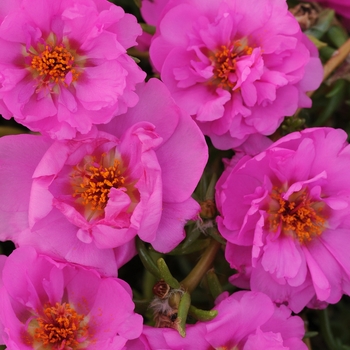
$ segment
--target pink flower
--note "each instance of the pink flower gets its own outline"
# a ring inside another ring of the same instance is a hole
[[[264,349],[285,350],[289,349],[298,350],[306,350],[307,346],[302,341],[305,332],[303,320],[297,316],[291,316],[291,310],[283,305],[277,307],[266,294],[258,292],[250,292],[242,291],[229,296],[225,293],[219,297],[220,301],[214,309],[218,311],[218,315],[213,320],[186,326],[186,337],[182,338],[176,330],[164,328],[153,328],[145,325],[140,339],[129,341],[126,345],[126,350],[191,350],[195,349],[206,350],[233,350],[238,349],[247,350]]]
[[[4,326],[1,336],[8,349],[58,349],[115,350],[122,349],[127,340],[137,338],[142,330],[142,317],[134,313],[134,305],[130,288],[124,281],[114,278],[102,278],[93,270],[86,269],[79,266],[54,261],[44,255],[38,255],[32,247],[24,247],[16,250],[7,258],[2,271],[2,284],[0,292],[2,306],[0,310],[0,322]]]
[[[338,302],[343,293],[350,295],[350,263],[347,247],[350,242],[349,228],[350,200],[350,147],[346,141],[347,137],[345,131],[329,128],[314,128],[290,134],[276,142],[265,151],[253,157],[245,156],[237,160],[233,158],[217,183],[216,201],[220,214],[217,220],[219,231],[228,241],[225,254],[232,267],[238,270],[238,274],[231,276],[231,282],[235,285],[266,293],[277,303],[287,303],[294,312],[298,312],[312,300],[314,306],[321,302],[334,303]]]
[[[316,48],[300,30],[299,24],[289,12],[285,1],[273,0],[220,1],[180,0],[171,2],[163,9],[157,32],[150,48],[150,53],[153,64],[160,73],[162,79],[169,88],[178,104],[192,115],[205,135],[210,136],[216,148],[225,149],[239,146],[253,133],[268,135],[275,131],[285,116],[291,116],[300,107],[311,107],[311,101],[304,92],[318,88],[322,78],[323,72]]]
[[[184,237],[184,223],[198,214],[199,205],[191,196],[201,176],[207,160],[207,147],[203,136],[195,123],[176,106],[164,84],[155,78],[137,89],[141,101],[135,107],[105,126],[92,137],[66,141],[52,141],[36,135],[9,136],[0,139],[0,157],[2,164],[0,171],[2,195],[0,199],[0,207],[2,218],[0,225],[3,240],[10,239],[21,245],[34,245],[41,251],[60,256],[74,262],[96,267],[109,274],[117,271],[113,263],[114,255],[118,256],[119,266],[134,254],[133,241],[136,235],[153,246],[157,251],[167,252],[175,248]],[[113,249],[119,247],[118,253]]]
[[[3,0],[0,6],[0,20],[3,19],[0,28],[0,83],[1,113],[7,119],[14,116],[15,120],[33,130],[48,134],[51,138],[66,139],[74,138],[77,133],[87,134],[95,124],[103,124],[108,122],[116,115],[123,113],[138,102],[138,97],[134,91],[136,84],[143,81],[145,74],[126,53],[126,49],[136,44],[136,37],[141,34],[141,29],[132,15],[127,14],[119,7],[105,0],[64,0],[59,2],[52,0]]]
[[[349,0],[314,0],[312,1],[318,2],[322,5],[333,9],[338,13],[343,16],[347,18],[350,18],[350,4]]]

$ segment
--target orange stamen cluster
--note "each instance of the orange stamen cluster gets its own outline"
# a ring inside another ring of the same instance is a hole
[[[75,57],[65,48],[61,46],[55,46],[53,49],[50,45],[46,45],[45,50],[39,54],[32,57],[31,64],[31,68],[37,72],[41,76],[45,82],[50,81],[55,83],[64,82],[67,73],[72,72],[72,81],[77,81],[79,74],[74,67],[73,65]]]
[[[309,241],[321,234],[325,228],[325,224],[326,220],[322,214],[324,203],[310,200],[307,195],[306,191],[301,191],[292,195],[290,199],[288,200],[283,199],[281,190],[274,188],[270,196],[275,201],[268,211],[269,215],[270,229],[275,232],[281,226],[283,234],[293,234],[301,243]],[[277,201],[277,209],[272,209],[273,206],[274,208]]]
[[[210,83],[222,88],[230,90],[235,87],[236,83],[230,80],[230,76],[235,72],[236,68],[236,62],[239,57],[246,55],[250,55],[254,48],[247,46],[248,45],[243,46],[240,41],[236,41],[229,46],[223,45],[214,53],[209,56],[210,59],[214,68],[213,71],[213,77]]]
[[[108,166],[104,166],[105,159],[105,155],[102,155],[100,160],[97,164],[95,157],[90,157],[90,161],[82,166],[76,166],[72,174],[74,192],[72,197],[78,197],[78,200],[85,206],[94,211],[103,211],[107,204],[108,200],[108,195],[111,189],[120,187],[124,185],[125,179],[121,174],[120,167],[120,162],[118,159],[114,159],[112,165]]]
[[[85,340],[88,334],[88,328],[84,321],[83,323],[84,316],[79,314],[67,303],[61,304],[57,302],[54,306],[48,305],[44,308],[42,317],[36,319],[38,326],[35,330],[34,337],[36,341],[41,343],[45,346],[50,345],[50,348],[55,349],[78,349],[80,342],[80,338]]]

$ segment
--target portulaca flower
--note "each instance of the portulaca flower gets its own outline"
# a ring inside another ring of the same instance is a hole
[[[0,113],[7,119],[13,116],[17,122],[26,126],[32,130],[47,134],[54,139],[72,139],[79,133],[86,134],[97,124],[107,123],[116,115],[126,112],[127,108],[135,105],[138,100],[134,85],[143,81],[146,75],[127,54],[125,50],[136,44],[136,39],[142,32],[134,16],[124,13],[123,9],[105,0],[64,0],[59,2],[52,0],[3,0],[0,5]]]
[[[253,134],[269,135],[275,131],[285,117],[293,115],[298,107],[311,107],[311,101],[306,92],[317,88],[322,80],[323,72],[316,48],[301,31],[298,22],[289,12],[285,0],[174,0],[166,5],[158,22],[156,34],[150,48],[150,55],[152,62],[179,105],[192,115],[205,135],[210,137],[215,147],[225,149],[239,146]]]

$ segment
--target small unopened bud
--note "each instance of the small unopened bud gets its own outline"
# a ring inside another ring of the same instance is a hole
[[[211,198],[200,203],[201,208],[200,217],[203,219],[214,219],[217,214],[217,211],[216,206],[213,200]]]

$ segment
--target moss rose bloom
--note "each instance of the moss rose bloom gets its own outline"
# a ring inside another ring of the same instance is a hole
[[[126,49],[136,44],[136,37],[141,34],[141,29],[134,16],[124,13],[123,9],[105,0],[64,0],[58,2],[54,0],[3,0],[0,6],[0,69],[0,113],[6,118],[14,117],[16,121],[33,130],[48,134],[53,138],[64,139],[74,138],[77,133],[87,134],[95,124],[107,123],[116,115],[137,104],[138,98],[134,91],[136,84],[143,81],[145,74],[126,53]]]
[[[164,84],[156,78],[136,88],[141,100],[137,105],[102,128],[94,136],[72,140],[56,141],[37,135],[17,135],[0,138],[0,169],[1,185],[0,211],[2,219],[0,223],[1,240],[11,239],[20,245],[33,245],[42,252],[61,256],[70,261],[95,267],[107,274],[116,273],[114,253],[119,261],[130,259],[128,246],[133,244],[136,235],[153,246],[157,251],[167,252],[176,247],[185,237],[184,224],[197,215],[200,209],[199,205],[191,196],[201,176],[208,157],[205,139],[194,121],[175,104]]]
[[[40,255],[31,247],[23,247],[15,250],[6,260],[3,265],[0,292],[1,303],[0,316],[0,323],[3,327],[0,336],[8,349],[35,350],[43,349],[50,350],[64,349],[107,350],[120,350],[128,340],[137,338],[142,330],[142,317],[134,312],[131,290],[128,284],[118,278],[102,278],[93,269],[89,270],[79,266],[55,261],[44,255]]]
[[[280,139],[264,151],[254,157],[246,156],[238,160],[233,158],[217,183],[216,200],[220,214],[217,220],[219,231],[228,241],[225,254],[232,267],[238,270],[238,274],[231,276],[231,283],[266,293],[277,303],[286,303],[295,312],[299,312],[311,301],[313,305],[338,302],[343,294],[350,295],[350,263],[348,251],[350,236],[350,149],[345,132],[339,129],[325,128],[311,128],[300,132],[292,133]]]
[[[151,60],[178,103],[194,117],[204,134],[209,136],[217,148],[224,149],[239,146],[253,133],[268,135],[275,131],[285,116],[291,116],[300,107],[311,107],[311,101],[304,92],[318,88],[322,78],[322,68],[316,48],[301,31],[298,23],[288,10],[286,2],[282,0],[222,0],[218,1],[202,0],[179,0],[170,2],[165,7],[159,20],[156,34],[150,48]]]

